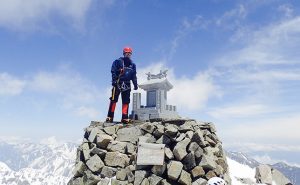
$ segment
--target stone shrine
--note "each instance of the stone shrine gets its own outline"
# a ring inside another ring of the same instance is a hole
[[[146,73],[147,77],[147,82],[139,85],[140,88],[146,91],[146,105],[141,105],[141,93],[133,93],[132,113],[131,115],[132,119],[144,121],[152,119],[157,119],[161,118],[162,119],[167,118],[171,119],[176,118],[180,118],[176,110],[176,106],[167,104],[167,92],[173,88],[173,86],[166,77],[167,75],[167,70],[163,71],[161,70],[159,74]]]

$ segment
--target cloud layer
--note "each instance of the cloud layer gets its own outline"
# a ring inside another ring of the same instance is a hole
[[[46,29],[41,27],[44,25],[51,26],[51,16],[60,16],[69,21],[73,26],[77,27],[83,23],[85,18],[85,15],[90,6],[91,6],[92,0],[49,0],[45,1],[33,0],[25,0],[27,1],[19,0],[1,0],[0,13],[0,26],[13,30],[20,31],[29,31],[41,29]]]

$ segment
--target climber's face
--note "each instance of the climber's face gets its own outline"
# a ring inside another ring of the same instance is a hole
[[[124,55],[124,57],[126,57],[130,58],[132,54],[133,53],[128,52],[126,52],[122,55]]]

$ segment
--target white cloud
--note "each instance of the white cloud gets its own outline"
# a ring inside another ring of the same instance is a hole
[[[61,16],[66,19],[70,19],[72,24],[76,27],[80,25],[84,22],[85,15],[91,5],[92,0],[43,0],[6,0],[0,0],[0,26],[10,29],[14,30],[23,31],[40,29],[39,25],[45,25],[49,24],[52,16]]]
[[[95,101],[100,96],[98,88],[88,80],[84,78],[76,72],[71,70],[67,67],[63,67],[58,70],[53,72],[43,71],[35,74],[29,84],[29,88],[35,91],[46,93],[51,93],[59,95],[63,95],[65,102],[67,106],[74,104],[72,102],[90,103]]]
[[[300,125],[298,124],[300,121],[300,116],[297,114],[293,115],[283,115],[282,117],[278,117],[270,119],[262,119],[258,121],[255,119],[251,119],[248,121],[242,121],[238,124],[233,124],[224,129],[222,134],[224,135],[226,139],[233,139],[233,140],[237,139],[240,141],[249,142],[260,141],[260,143],[280,142],[284,142],[295,143],[300,140],[299,129],[300,131]]]
[[[262,142],[260,143],[246,142],[240,143],[242,142],[233,142],[231,143],[225,143],[225,147],[228,148],[233,148],[236,150],[247,152],[271,152],[275,151],[286,152],[300,152],[300,145],[296,144],[297,145],[279,144],[267,144]]]
[[[100,116],[100,112],[96,109],[92,107],[88,107],[83,106],[79,107],[76,111],[76,115],[77,114],[80,116],[86,116],[92,119],[99,118]]]
[[[245,18],[247,15],[247,11],[245,6],[241,4],[242,5],[239,5],[235,8],[231,10],[224,13],[220,18],[216,19],[215,23],[216,23],[217,26],[221,26],[227,28],[234,28],[240,24],[240,20]]]
[[[268,113],[276,111],[276,110],[270,108],[265,105],[261,104],[248,104],[244,103],[246,104],[234,105],[233,105],[225,107],[218,107],[211,111],[208,111],[208,114],[216,118],[222,118],[220,119],[229,118],[234,118],[245,117],[258,116],[262,114]]]
[[[17,95],[22,93],[26,84],[26,81],[13,76],[7,73],[0,73],[0,95]]]
[[[247,38],[246,46],[239,50],[236,50],[230,53],[225,55],[219,62],[226,66],[230,66],[242,64],[245,64],[253,66],[260,67],[263,65],[282,64],[292,64],[299,63],[299,55],[296,48],[299,48],[300,34],[300,17],[296,17],[288,20],[276,22],[261,28],[257,31],[253,31],[251,35],[248,36],[252,39]]]

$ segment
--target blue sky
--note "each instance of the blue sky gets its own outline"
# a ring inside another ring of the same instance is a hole
[[[139,84],[145,81],[147,71],[158,73],[160,69],[169,69],[168,77],[175,88],[169,92],[169,103],[177,105],[180,115],[204,121],[214,122],[226,148],[241,150],[275,156],[276,159],[300,164],[299,158],[294,157],[300,153],[299,137],[300,121],[300,97],[300,2],[291,0],[237,1],[214,0],[208,1],[163,1],[105,0],[101,1],[91,0],[53,0],[41,1],[1,0],[0,5],[0,132],[2,137],[23,137],[37,139],[53,136],[68,140],[75,140],[82,137],[84,127],[92,120],[104,120],[106,116],[110,86],[110,69],[112,61],[121,56],[123,47],[130,45],[134,50],[133,59],[137,66]],[[120,114],[120,103],[117,108]]]

